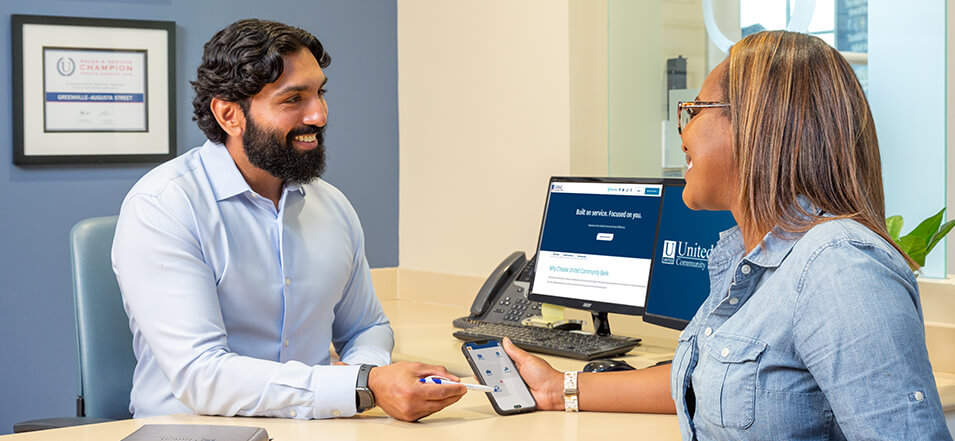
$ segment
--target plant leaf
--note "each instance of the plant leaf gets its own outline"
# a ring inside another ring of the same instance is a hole
[[[938,231],[945,209],[944,207],[943,209],[933,216],[928,218],[923,221],[914,229],[906,236],[918,237],[923,240],[927,245],[934,234]]]
[[[886,225],[888,232],[890,236],[895,242],[899,242],[899,238],[903,224],[903,220],[902,216],[898,215],[894,215],[886,218]]]
[[[951,220],[942,225],[938,231],[932,236],[928,244],[927,249],[927,253],[931,251],[941,239],[943,239],[955,225],[955,220]]]
[[[920,266],[924,266],[925,258],[927,254],[927,242],[916,236],[908,235],[904,236],[900,239],[900,243],[902,250]]]

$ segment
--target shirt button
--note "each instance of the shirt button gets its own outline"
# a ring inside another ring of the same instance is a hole
[[[290,286],[291,282],[291,279],[290,278],[286,278],[285,280],[285,284],[286,286]]]
[[[711,327],[707,327],[704,332],[705,337],[706,336],[710,336],[712,333],[712,329]]]
[[[921,391],[917,391],[914,393],[914,397],[916,401],[923,401],[924,397],[924,395]]]
[[[291,410],[289,413],[290,417],[296,417],[297,414],[295,410]]]
[[[288,347],[290,342],[289,339],[285,339],[284,344],[287,348]]]
[[[721,352],[721,356],[725,358],[726,357],[729,355],[730,351],[728,348],[723,348]]]
[[[338,410],[334,410],[333,409],[332,414],[335,417],[339,417],[341,414],[342,413]]]
[[[751,269],[749,265],[743,265],[740,269],[741,273],[745,275],[750,273],[751,271]]]
[[[739,301],[738,298],[734,297],[729,299],[729,303],[730,305],[734,305],[738,304]]]

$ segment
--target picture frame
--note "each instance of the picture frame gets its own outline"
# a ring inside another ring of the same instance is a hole
[[[18,165],[45,164],[135,163],[157,163],[176,157],[175,22],[165,21],[26,15],[13,14],[11,18],[13,69],[13,162]]]

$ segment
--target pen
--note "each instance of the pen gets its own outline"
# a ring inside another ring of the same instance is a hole
[[[486,392],[495,392],[495,388],[489,386],[474,384],[469,384],[465,383],[455,382],[446,378],[438,376],[430,376],[417,380],[422,383],[441,384],[460,384],[465,386],[466,388],[474,390],[478,390]]]

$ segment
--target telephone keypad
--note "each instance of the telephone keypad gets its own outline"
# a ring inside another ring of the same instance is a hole
[[[538,315],[541,308],[540,302],[532,301],[526,298],[527,288],[520,281],[510,286],[507,291],[503,296],[499,297],[498,301],[490,316],[484,319],[493,322],[520,324],[525,318]]]

